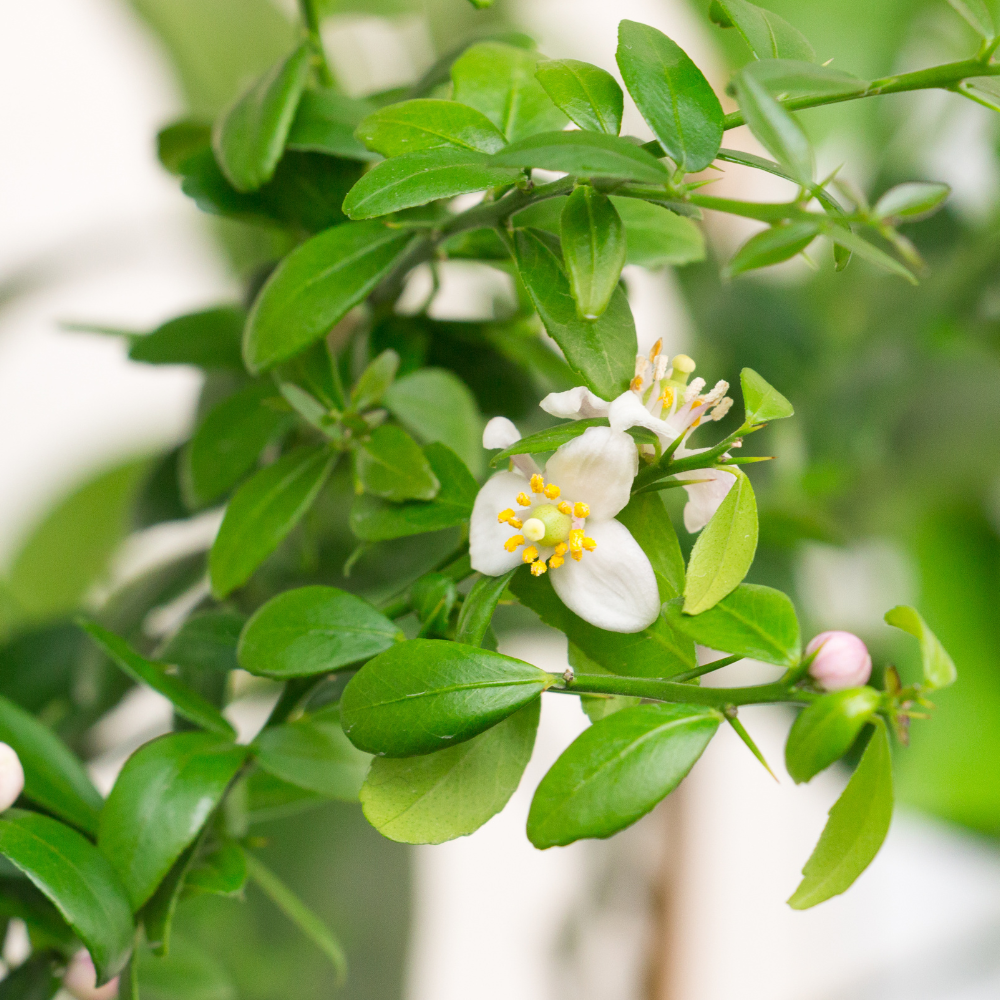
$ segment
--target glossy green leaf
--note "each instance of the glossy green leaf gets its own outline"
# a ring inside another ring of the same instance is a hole
[[[791,403],[752,369],[744,368],[741,372],[741,385],[745,408],[745,423],[754,427],[776,420],[788,418],[794,415],[794,409]]]
[[[777,14],[744,0],[713,0],[711,17],[723,27],[735,26],[743,37],[752,52],[758,60],[787,59],[815,61],[815,53],[810,43],[800,32]]]
[[[684,613],[691,615],[697,615],[713,607],[740,584],[749,570],[756,551],[758,536],[757,504],[749,479],[740,471],[735,483],[718,509],[695,543],[689,561],[684,594]]]
[[[234,737],[235,731],[214,706],[167,671],[163,664],[151,662],[138,654],[120,637],[92,621],[81,620],[80,624],[117,666],[137,682],[145,683],[169,700],[177,713],[190,722],[205,729],[223,736]]]
[[[240,665],[250,673],[282,679],[333,672],[371,658],[402,639],[402,634],[392,622],[361,598],[333,587],[309,586],[285,591],[264,604],[247,622],[239,642],[238,655]]]
[[[243,764],[250,749],[207,731],[169,734],[144,745],[127,760],[102,811],[98,846],[114,867],[135,909],[141,907],[152,895],[174,863],[197,836]]]
[[[494,612],[512,577],[517,570],[513,570],[498,577],[480,576],[464,600],[456,627],[455,641],[469,645],[480,646],[488,632]]]
[[[581,129],[618,136],[621,128],[624,99],[621,88],[613,77],[604,70],[589,63],[571,59],[544,61],[537,66],[536,77],[554,103]]]
[[[92,955],[100,984],[112,978],[124,967],[131,950],[134,929],[128,897],[108,860],[78,832],[44,815],[11,809],[0,816],[0,854],[9,859],[56,907]]]
[[[757,139],[800,185],[809,186],[813,183],[815,160],[811,145],[805,133],[789,112],[785,110],[756,78],[749,74],[740,74],[735,81],[736,95],[746,122]]]
[[[844,97],[865,92],[871,84],[867,81],[828,65],[822,65],[799,59],[769,59],[749,63],[743,70],[744,74],[750,75],[775,97],[782,96]]]
[[[213,591],[217,597],[223,597],[246,582],[257,568],[274,550],[310,508],[329,476],[337,457],[321,445],[301,447],[287,454],[273,464],[255,473],[235,494],[229,504],[209,556],[209,569]]]
[[[334,325],[365,298],[393,266],[412,238],[408,232],[388,229],[375,221],[336,226],[310,239],[290,253],[274,271],[257,298],[250,314],[244,336],[244,357],[247,365],[253,372],[260,372],[292,357],[326,335]]]
[[[501,451],[491,459],[490,465],[494,467],[501,466],[513,455],[553,452],[560,446],[581,435],[589,428],[595,426],[608,426],[607,418],[593,418],[559,424],[523,438],[509,447]]]
[[[508,140],[513,142],[533,133],[560,128],[565,124],[565,116],[556,106],[535,77],[538,61],[537,53],[498,42],[484,42],[468,47],[451,66],[454,100],[479,110],[491,121]]]
[[[951,193],[951,189],[947,184],[926,182],[908,182],[894,187],[881,196],[872,211],[873,217],[881,220],[916,221],[928,217],[940,208]]]
[[[661,146],[681,169],[690,172],[702,170],[712,162],[721,144],[723,133],[723,113],[719,101],[703,74],[677,44],[654,27],[624,19],[619,26],[619,42],[616,57],[626,87]]]
[[[340,705],[344,730],[355,746],[370,753],[392,757],[404,757],[430,753],[468,740],[493,726],[535,698],[554,681],[549,674],[525,662],[477,647],[447,641],[418,639],[396,645],[367,663],[347,685]]]
[[[844,792],[831,809],[828,821],[816,847],[803,869],[803,880],[788,902],[793,909],[808,909],[848,889],[876,856],[889,830],[893,808],[893,788],[891,756],[886,726],[879,724]]]
[[[566,845],[582,838],[606,838],[635,822],[648,812],[683,780],[712,738],[722,718],[721,714],[703,706],[651,704],[628,708],[610,715],[583,732],[562,754],[540,783],[533,799],[527,823],[528,838],[538,849]]]
[[[376,757],[361,790],[361,803],[366,818],[382,835],[396,841],[414,844],[439,844],[474,832],[504,807],[516,789],[531,756],[538,724],[541,700],[537,698],[490,729],[462,743],[422,756],[397,759]]]
[[[1000,10],[991,12],[990,7],[985,0],[947,0],[953,9],[962,17],[987,41],[991,41],[996,37],[998,28],[998,19],[996,14],[1000,14]]]
[[[147,335],[130,337],[129,358],[134,361],[160,365],[185,364],[210,369],[230,369],[242,371],[243,365],[240,347],[242,331],[245,320],[245,311],[235,307],[220,307],[178,317],[163,324]]]
[[[236,842],[228,841],[219,845],[216,849],[205,855],[197,858],[191,866],[185,880],[185,891],[189,893],[198,893],[225,896],[240,896],[247,879],[247,868],[244,852]]]
[[[603,314],[619,282],[622,269],[626,261],[626,241],[624,225],[610,199],[586,184],[576,189],[566,202],[561,219],[561,241],[564,259],[572,293],[577,304],[578,316],[593,322]]]
[[[519,273],[546,329],[562,350],[572,371],[601,398],[612,400],[627,388],[633,375],[637,345],[634,321],[624,292],[616,288],[606,311],[596,322],[588,322],[579,318],[569,282],[563,269],[558,249],[545,234],[535,230],[516,230],[515,235],[516,260]]]
[[[355,137],[354,131],[364,118],[374,110],[374,105],[368,101],[349,97],[332,89],[306,90],[302,95],[286,143],[288,149],[321,153],[326,155],[364,161],[376,160],[380,158]]]
[[[345,198],[343,209],[349,218],[356,220],[370,219],[442,199],[512,183],[519,174],[518,170],[495,163],[484,154],[456,148],[440,147],[400,155],[378,164],[362,176]]]
[[[785,750],[786,769],[796,783],[806,782],[838,760],[851,748],[866,723],[871,720],[881,702],[880,693],[869,687],[857,687],[829,693],[808,705],[798,716],[790,731]]]
[[[789,260],[805,250],[821,232],[819,223],[808,221],[779,223],[756,234],[743,244],[724,269],[725,277],[734,277],[752,270],[775,265]]]
[[[238,612],[224,609],[218,609],[195,613],[187,618],[181,627],[159,651],[158,660],[186,668],[224,673],[239,667],[235,650],[247,618]]]
[[[382,425],[374,430],[369,438],[361,444],[355,452],[357,478],[367,493],[393,501],[418,500],[432,500],[441,487],[419,445],[401,428],[390,425]]]
[[[886,623],[909,633],[919,640],[921,653],[924,685],[931,690],[949,686],[957,680],[957,671],[953,660],[919,613],[914,608],[906,606],[897,606],[884,615]]]
[[[669,265],[683,265],[705,259],[705,237],[695,221],[680,216],[661,206],[635,198],[612,197],[612,201],[625,226],[627,245],[626,262],[653,269]]]
[[[633,495],[626,507],[616,515],[616,519],[625,525],[648,557],[658,579],[661,601],[666,601],[679,596],[683,593],[685,576],[685,564],[676,532],[659,493],[652,492],[643,494]]]
[[[213,148],[220,167],[227,178],[238,191],[253,191],[261,187],[273,174],[280,159],[308,77],[312,56],[312,45],[305,41],[285,59],[255,81],[220,118],[213,132]]]
[[[416,99],[378,109],[360,123],[355,134],[368,148],[385,156],[390,157],[425,149],[450,147],[488,154],[496,152],[506,145],[506,138],[489,119],[476,109],[456,101],[428,99]]]
[[[449,528],[468,520],[478,491],[478,485],[460,458],[443,444],[428,444],[423,451],[441,486],[434,500],[426,502],[414,501],[398,504],[365,495],[356,498],[352,506],[350,517],[351,530],[358,539],[364,541],[382,541]]]
[[[82,763],[47,726],[12,702],[0,696],[0,740],[14,749],[20,759],[25,778],[24,796],[61,819],[90,834],[96,833],[103,800],[88,776]]]

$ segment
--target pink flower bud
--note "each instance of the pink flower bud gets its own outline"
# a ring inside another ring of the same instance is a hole
[[[18,756],[14,749],[5,743],[0,743],[0,812],[12,806],[21,793],[24,787],[24,772]]]
[[[118,976],[100,987],[96,987],[96,971],[90,955],[85,949],[80,949],[70,961],[63,983],[65,989],[78,1000],[114,1000],[118,995]]]
[[[816,654],[809,668],[809,673],[824,690],[832,692],[865,685],[871,676],[872,660],[866,646],[856,635],[843,631],[827,631],[816,636],[807,646],[806,655]]]

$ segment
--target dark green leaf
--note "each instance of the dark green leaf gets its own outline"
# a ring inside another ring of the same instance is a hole
[[[610,199],[586,184],[576,189],[566,202],[561,219],[561,244],[572,293],[577,304],[579,317],[593,322],[602,315],[618,285],[626,257],[626,241],[624,225]]]
[[[362,161],[379,160],[378,154],[370,152],[354,135],[354,130],[366,116],[374,110],[374,106],[367,101],[349,97],[331,89],[303,92],[286,144],[288,149],[313,152]]]
[[[551,675],[522,661],[476,647],[448,641],[418,639],[396,645],[367,663],[346,687],[341,703],[341,714],[345,732],[356,746],[368,752],[395,758],[425,754],[461,743],[493,726],[535,698],[553,682]]]
[[[621,88],[612,76],[604,70],[589,63],[571,59],[542,62],[537,66],[536,77],[555,105],[582,129],[618,136],[621,128],[624,101]]]
[[[914,608],[906,606],[897,606],[885,614],[886,623],[909,633],[920,641],[924,685],[931,690],[950,686],[957,678],[957,672],[954,662],[922,617]]]
[[[793,909],[807,909],[847,890],[873,860],[888,833],[893,811],[893,786],[890,747],[885,725],[878,724],[859,764],[845,790],[830,811],[829,819],[818,843],[803,870],[803,881],[788,902]]]
[[[167,735],[144,745],[128,759],[114,786],[102,812],[98,845],[116,870],[136,910],[147,901],[183,851],[193,842],[244,762],[249,750],[211,732],[186,732]]]
[[[198,858],[189,870],[185,882],[185,889],[190,892],[226,896],[240,895],[247,880],[247,868],[244,852],[238,844],[228,840],[210,853]]]
[[[430,148],[451,147],[482,153],[495,153],[506,145],[505,137],[488,118],[473,108],[456,101],[424,99],[418,99],[387,106],[376,111],[362,121],[355,134],[368,148],[388,157]]]
[[[130,338],[130,360],[154,364],[180,364],[193,365],[208,369],[225,369],[244,370],[240,347],[245,315],[244,310],[234,307],[221,307],[179,317],[160,326],[149,334]]]
[[[657,268],[669,265],[682,265],[703,260],[705,256],[705,240],[701,229],[690,219],[684,218],[661,206],[635,198],[613,197],[612,201],[625,225],[627,240],[627,262],[650,268]]]
[[[423,638],[440,636],[446,637],[451,614],[457,599],[457,590],[454,579],[446,575],[432,572],[424,575],[413,583],[410,589],[411,604],[421,623],[419,637]]]
[[[790,731],[785,750],[786,769],[796,783],[808,782],[816,775],[842,757],[852,746],[866,723],[871,719],[881,703],[881,694],[869,687],[857,687],[834,692],[824,695],[806,707],[798,716]]]
[[[494,612],[516,569],[499,577],[480,576],[465,599],[456,626],[455,641],[475,646],[481,645],[489,629]]]
[[[400,428],[390,425],[382,425],[374,430],[369,438],[361,444],[355,452],[357,477],[367,493],[393,501],[416,500],[432,500],[440,490],[440,485],[421,449],[411,436]]]
[[[209,557],[209,568],[213,591],[219,599],[246,582],[257,568],[274,550],[310,508],[329,476],[337,457],[321,445],[301,447],[284,456],[272,465],[257,472],[236,492],[229,504]]]
[[[157,156],[161,164],[173,174],[179,174],[183,163],[194,154],[211,147],[211,125],[194,119],[182,119],[160,130],[157,135]]]
[[[789,112],[785,110],[754,76],[745,73],[738,76],[735,83],[737,98],[747,124],[757,139],[800,185],[808,187],[812,184],[815,167],[814,155],[807,136]]]
[[[753,53],[759,60],[787,59],[815,61],[815,52],[807,39],[795,28],[777,14],[743,0],[713,0],[713,10],[721,13],[727,23],[723,23],[723,18],[716,14],[712,17],[724,27],[736,26]]]
[[[740,248],[724,269],[724,275],[734,277],[749,271],[782,263],[804,251],[820,233],[819,222],[800,221],[775,225],[754,235]]]
[[[951,189],[947,184],[924,182],[908,182],[894,187],[881,196],[872,212],[873,217],[880,220],[917,221],[934,213],[940,208],[951,193]]]
[[[588,428],[596,426],[608,426],[607,418],[594,418],[563,423],[520,439],[519,441],[498,453],[489,463],[493,467],[500,465],[513,455],[543,453],[552,452],[562,445],[584,433]]]
[[[721,144],[724,118],[721,105],[704,76],[679,46],[656,28],[624,19],[619,26],[619,42],[616,58],[626,86],[640,111],[664,150],[682,170],[689,172],[702,170],[712,162]]]
[[[672,522],[665,508],[661,496],[656,493],[647,493],[632,496],[630,502],[616,517],[630,532],[649,559],[659,582],[661,601],[669,600],[682,594],[684,589],[685,565],[678,538]]]
[[[277,375],[283,384],[291,383],[305,390],[321,403],[329,410],[343,410],[347,402],[336,359],[332,354],[326,341],[321,339],[278,369]]]
[[[51,1000],[59,991],[61,985],[53,970],[55,964],[53,960],[56,956],[36,948],[35,952],[18,966],[7,973],[0,983],[0,1000]]]
[[[618,711],[585,730],[564,752],[539,784],[529,812],[527,830],[530,841],[539,849],[565,845],[585,837],[607,838],[645,815],[683,780],[712,738],[722,718],[721,714],[703,706],[648,704]]]
[[[158,658],[161,662],[173,664],[186,668],[224,673],[238,668],[236,649],[246,618],[238,612],[222,609],[194,613],[159,651]]]
[[[0,816],[0,852],[28,877],[57,908],[91,954],[101,983],[113,978],[125,965],[131,949],[134,928],[128,899],[118,878],[105,857],[78,832],[46,816],[12,809]]]
[[[745,408],[745,424],[754,427],[776,420],[791,417],[794,413],[794,409],[789,401],[752,369],[744,368],[741,372],[741,385]]]
[[[187,875],[194,862],[198,845],[197,841],[186,849],[172,867],[151,897],[139,912],[147,942],[156,954],[162,957],[169,954],[171,944],[173,922],[177,907],[183,892]]]
[[[71,951],[77,947],[77,940],[73,932],[57,909],[42,892],[9,861],[5,857],[0,861],[6,869],[5,876],[0,882],[0,922],[15,918],[25,921],[37,949],[43,942],[50,942]]]

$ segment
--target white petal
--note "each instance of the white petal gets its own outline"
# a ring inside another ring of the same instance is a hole
[[[566,606],[589,623],[608,631],[628,633],[641,631],[656,619],[660,610],[660,601],[654,572],[647,557],[625,526],[615,520],[594,523],[588,520],[586,531],[598,543],[594,552],[585,552],[579,562],[568,558],[563,566],[550,571],[553,587]]]
[[[489,479],[480,490],[475,501],[470,523],[470,552],[472,569],[489,576],[499,576],[520,564],[522,560],[520,548],[509,554],[503,547],[507,539],[518,532],[508,524],[498,522],[497,514],[507,508],[519,509],[515,499],[518,493],[526,490],[528,484],[524,477],[515,472],[500,472]]]
[[[559,393],[550,393],[539,404],[544,411],[556,417],[568,419],[587,419],[608,416],[609,403],[598,397],[585,387],[581,386]]]
[[[521,439],[521,435],[516,426],[507,418],[499,416],[491,419],[486,425],[483,432],[483,447],[487,450],[505,449],[516,443]]]
[[[705,469],[679,474],[676,478],[680,480],[709,480],[684,487],[689,499],[684,509],[684,523],[688,532],[695,533],[704,528],[718,509],[736,480],[736,476],[728,472],[711,469]]]
[[[550,458],[546,466],[545,474],[547,481],[560,487],[564,499],[574,502],[582,501],[589,505],[591,517],[603,521],[614,517],[629,501],[632,483],[638,471],[638,453],[634,442],[628,434],[605,427],[591,427],[578,437],[561,446]]]
[[[678,435],[678,431],[668,422],[652,415],[633,391],[627,391],[613,401],[610,406],[609,419],[612,428],[619,431],[625,431],[629,428],[638,426],[646,428],[657,434],[663,446],[670,445]]]

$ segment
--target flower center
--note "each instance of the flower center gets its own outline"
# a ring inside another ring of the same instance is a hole
[[[561,542],[568,541],[572,525],[572,518],[561,511],[554,504],[542,504],[533,508],[532,515],[523,525],[523,532],[527,539],[545,546],[554,546]]]

